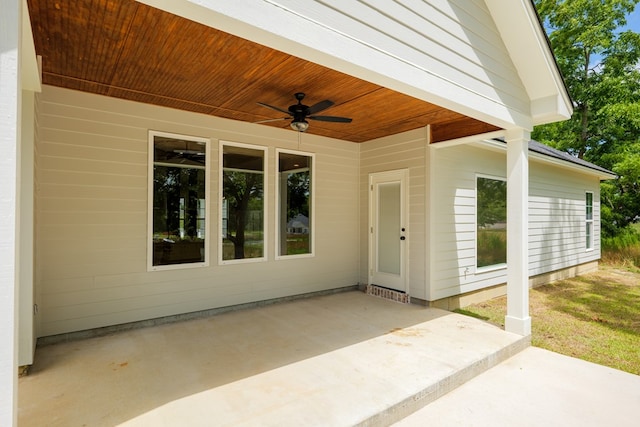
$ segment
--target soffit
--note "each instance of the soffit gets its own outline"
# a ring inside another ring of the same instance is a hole
[[[132,0],[111,1],[105,0],[28,0],[29,10],[37,55],[42,55],[43,83],[71,89],[248,122],[279,118],[282,114],[258,105],[262,102],[285,109],[295,102],[294,92],[306,92],[305,104],[311,105],[329,98],[335,105],[320,114],[353,118],[353,123],[345,124],[313,121],[306,132],[354,142],[362,142],[430,125],[434,142],[496,130],[494,126],[441,107],[220,31]],[[289,120],[263,124],[267,126],[289,128]]]

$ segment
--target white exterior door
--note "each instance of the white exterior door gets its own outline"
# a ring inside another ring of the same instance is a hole
[[[369,283],[404,292],[407,291],[407,276],[406,272],[408,210],[406,204],[406,190],[408,179],[408,169],[370,174],[369,179],[370,188],[369,223]]]

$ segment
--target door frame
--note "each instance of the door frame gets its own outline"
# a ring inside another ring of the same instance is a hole
[[[409,215],[408,196],[409,170],[405,168],[381,172],[370,173],[368,184],[369,193],[368,214],[369,219],[368,224],[368,284],[375,284],[373,280],[377,267],[377,247],[376,243],[377,234],[376,225],[378,209],[377,196],[374,186],[381,183],[388,182],[400,182],[400,208],[401,226],[405,231],[401,234],[406,238],[401,242],[400,249],[400,284],[397,288],[392,286],[392,289],[409,294],[408,282],[409,284],[409,271],[408,266],[410,233],[409,232]]]

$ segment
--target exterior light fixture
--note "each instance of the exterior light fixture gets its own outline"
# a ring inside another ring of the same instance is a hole
[[[303,119],[304,120],[295,120],[291,122],[291,128],[299,132],[304,132],[308,129],[309,125],[307,121]]]

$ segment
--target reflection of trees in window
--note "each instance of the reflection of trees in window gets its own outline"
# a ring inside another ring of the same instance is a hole
[[[205,170],[154,166],[154,238],[164,238],[174,240],[204,238],[204,217],[201,218],[201,202],[204,198],[204,194],[201,194],[204,187],[205,175]]]
[[[594,225],[593,218],[593,192],[586,192],[586,197],[585,204],[586,210],[585,214],[586,222],[586,231],[585,229],[586,237],[586,249],[593,249],[593,229]]]
[[[223,250],[223,260],[263,257],[262,235],[263,211],[262,205],[263,201],[263,174],[233,171],[223,171],[223,186],[224,202],[227,209],[225,240],[233,244],[233,252]]]
[[[264,256],[264,150],[247,148],[240,146],[223,145],[223,167],[222,186],[223,202],[222,225],[222,259],[227,260],[251,258],[260,258]]]
[[[309,201],[310,179],[310,175],[308,170],[298,172],[288,173],[287,180],[287,204],[288,208],[287,213],[287,222],[299,215],[309,218]]]
[[[279,241],[279,255],[289,255],[310,254],[312,245],[311,226],[311,181],[311,168],[312,160],[310,156],[295,153],[279,152],[278,156],[279,188]]]
[[[507,188],[506,181],[488,178],[478,177],[477,182],[476,213],[477,211],[477,267],[483,267],[506,263],[506,257],[507,241],[506,237],[507,211],[507,197],[506,192]]]
[[[153,134],[152,147],[154,155],[153,173],[152,228],[152,266],[201,262],[205,262],[205,244],[206,178],[205,164],[206,158],[205,142],[187,140],[161,135]]]

